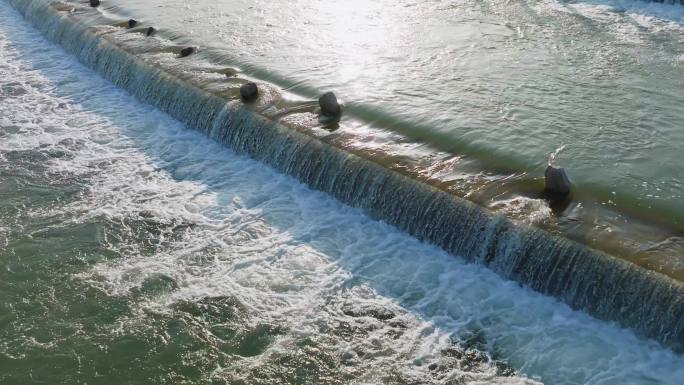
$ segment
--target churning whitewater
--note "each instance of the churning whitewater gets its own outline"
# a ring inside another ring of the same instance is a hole
[[[175,51],[181,50],[167,39],[149,38],[111,24],[116,22],[87,7],[76,11],[71,5],[55,4],[48,6],[41,1],[14,2],[14,5],[41,30],[85,63],[118,86],[239,153],[246,154],[353,207],[361,208],[372,217],[389,223],[421,240],[429,241],[452,254],[489,267],[504,277],[512,279],[537,291],[560,299],[575,309],[584,311],[600,319],[615,321],[680,352],[684,349],[684,285],[680,282],[535,228],[517,224],[501,216],[497,216],[468,201],[416,179],[385,167],[369,154],[363,156],[347,151],[343,145],[313,132],[302,131],[299,125],[274,117],[292,110],[286,106],[281,113],[278,104],[286,102],[273,96],[259,101],[264,110],[256,111],[231,98],[235,93],[236,80],[228,80],[211,61],[180,61]],[[306,102],[294,105],[295,112],[306,107]],[[88,18],[95,17],[95,26],[89,27]]]
[[[4,2],[0,1],[0,214],[0,283],[4,297],[0,307],[0,383],[221,383],[242,384],[303,383],[397,383],[604,384],[677,384],[684,375],[684,359],[654,342],[637,338],[632,332],[572,310],[557,301],[500,278],[495,273],[423,243],[303,185],[254,160],[236,154],[107,83],[46,40]]]

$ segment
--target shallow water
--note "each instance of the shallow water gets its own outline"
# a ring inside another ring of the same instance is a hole
[[[678,144],[681,140],[682,74],[684,6],[623,0],[619,1],[563,3],[555,2],[346,2],[334,5],[316,1],[278,2],[248,2],[223,0],[209,3],[104,2],[98,10],[105,18],[85,15],[85,23],[124,24],[131,17],[159,29],[157,37],[166,44],[199,46],[198,64],[238,67],[241,78],[250,78],[269,88],[272,95],[305,110],[323,90],[334,89],[346,102],[342,124],[326,138],[332,143],[470,200],[517,220],[535,225],[682,281],[684,277],[684,217]],[[543,171],[549,158],[568,169],[575,186],[571,202],[551,209],[539,193],[543,188]],[[311,117],[295,113],[293,117],[275,117],[296,126],[312,127]]]
[[[531,377],[549,384],[675,384],[684,374],[684,359],[652,342],[637,339],[632,333],[570,310],[565,306],[420,242],[244,157],[235,154],[127,95],[84,68],[33,30],[4,2],[0,2],[0,137],[0,292],[4,299],[0,304],[0,382],[17,383],[424,383],[532,383]]]
[[[217,0],[208,2],[123,0],[104,7],[173,31],[202,46],[219,47],[246,71],[310,98],[329,88],[339,93],[347,104],[347,113],[370,125],[385,127],[457,154],[463,154],[539,177],[549,154],[563,147],[556,163],[568,169],[577,188],[605,204],[646,211],[654,210],[681,225],[684,166],[680,160],[684,95],[684,6],[636,1],[576,2],[540,1],[455,1],[423,2],[397,0],[327,2],[312,0],[284,1]]]

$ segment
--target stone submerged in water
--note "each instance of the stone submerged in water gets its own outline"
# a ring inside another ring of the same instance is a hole
[[[556,168],[550,165],[545,169],[545,193],[554,197],[565,197],[571,192],[571,183],[564,168]]]
[[[233,68],[226,68],[222,70],[219,72],[223,74],[227,77],[233,77],[237,75],[238,72],[239,71]]]
[[[91,7],[98,7],[100,4],[100,0],[89,0],[89,3]]]
[[[128,24],[128,28],[133,28],[139,23],[134,19],[129,19]]]
[[[251,82],[250,82],[243,84],[240,88],[240,94],[243,101],[248,102],[252,101],[256,99],[258,95],[258,87],[255,83]]]
[[[341,108],[335,95],[333,92],[327,92],[318,99],[322,114],[329,117],[339,117],[341,113]]]
[[[181,58],[186,57],[193,54],[195,52],[195,48],[193,47],[185,47],[187,48],[183,48],[180,52],[180,56]]]
[[[150,36],[156,32],[156,29],[152,27],[149,27],[146,32],[146,35],[149,36]]]

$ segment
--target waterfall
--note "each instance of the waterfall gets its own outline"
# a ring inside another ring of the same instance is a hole
[[[108,34],[89,27],[80,16],[96,11],[85,8],[75,13],[66,12],[63,6],[49,5],[40,0],[8,0],[29,20],[46,35],[95,71],[144,102],[150,104],[239,153],[246,154],[290,176],[351,206],[361,209],[373,218],[389,223],[421,240],[437,245],[452,254],[489,267],[502,276],[562,301],[597,318],[614,321],[644,336],[655,339],[679,352],[684,352],[684,284],[569,240],[532,227],[516,224],[468,201],[389,169],[304,133],[269,119],[243,106],[241,102],[227,99],[169,71],[161,65],[145,61]]]

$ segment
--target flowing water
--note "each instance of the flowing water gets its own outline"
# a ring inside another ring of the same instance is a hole
[[[205,383],[209,384],[342,383],[425,383],[676,384],[684,377],[684,357],[610,323],[599,321],[477,266],[423,243],[272,170],[265,165],[235,153],[135,99],[99,77],[45,39],[5,2],[0,0],[0,206],[0,383],[18,384]]]
[[[432,1],[394,0],[329,2],[314,0],[282,1],[120,1],[103,3],[100,11],[125,21],[130,16],[155,27],[178,42],[216,48],[214,56],[263,81],[271,82],[300,97],[313,98],[326,90],[335,90],[346,103],[345,120],[337,135],[350,135],[346,145],[383,155],[403,169],[415,167],[457,193],[497,211],[514,216],[682,280],[684,276],[684,205],[681,153],[684,92],[684,5],[622,0],[590,1]],[[575,187],[575,201],[558,217],[535,197],[548,156],[556,152],[555,163],[568,169]]]
[[[605,189],[615,194],[613,201],[634,199],[636,205],[668,207],[681,214],[684,166],[680,160],[684,96],[684,6],[638,2],[464,1],[363,0],[335,2],[312,0],[282,1],[221,0],[209,1],[148,1],[122,0],[105,7],[188,36],[201,46],[218,46],[248,70],[263,69],[264,77],[310,97],[317,95],[313,90],[333,89],[343,96],[350,113],[363,117],[370,124],[391,121],[390,126],[447,148],[505,160],[511,166],[528,172],[544,165],[548,154],[564,145],[557,162],[568,168],[579,189]]]

